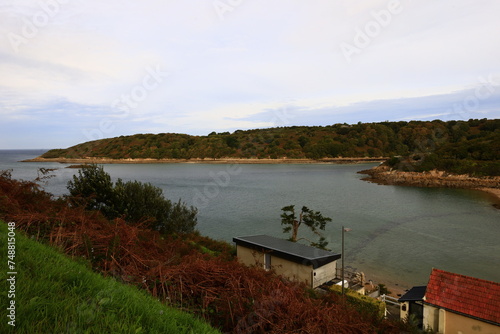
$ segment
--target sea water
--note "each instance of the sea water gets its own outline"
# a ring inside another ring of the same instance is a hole
[[[350,228],[345,234],[345,264],[348,269],[364,272],[368,279],[392,285],[397,283],[402,287],[426,284],[432,267],[498,282],[500,281],[500,211],[492,206],[491,197],[479,191],[455,189],[425,188],[379,185],[360,180],[363,176],[358,171],[372,167],[377,164],[242,164],[183,164],[107,164],[103,167],[114,179],[133,180],[151,183],[163,189],[165,197],[175,201],[180,199],[188,205],[196,205],[199,210],[197,227],[203,235],[231,242],[233,237],[258,234],[266,234],[277,237],[287,237],[283,232],[280,219],[281,207],[293,204],[298,212],[303,205],[331,218],[324,232],[331,250],[340,253],[342,226]],[[13,169],[14,178],[31,179],[36,177],[38,168],[55,168],[54,176],[44,187],[56,196],[67,194],[66,184],[77,171],[59,163],[21,163],[17,161],[39,156],[44,151],[0,151],[0,169]],[[314,236],[302,225],[298,236],[313,240]]]

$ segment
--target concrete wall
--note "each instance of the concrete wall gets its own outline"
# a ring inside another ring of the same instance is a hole
[[[400,305],[400,318],[401,320],[405,320],[409,315],[409,302],[401,302]]]
[[[437,308],[427,305],[424,304],[423,315],[423,328],[425,329],[430,328],[434,330],[434,331],[438,331],[439,311]]]
[[[450,312],[446,312],[446,318],[445,333],[454,333],[471,334],[500,334],[500,327],[490,324],[474,319],[470,318],[454,313]]]
[[[303,265],[298,263],[286,260],[275,256],[271,256],[271,266],[274,271],[278,274],[288,278],[294,280],[306,283],[307,285],[311,287],[311,281],[313,270],[312,266]]]
[[[264,253],[258,252],[254,250],[238,245],[236,246],[237,250],[237,256],[239,261],[244,264],[248,266],[257,265],[257,264],[263,267],[264,267]]]
[[[428,324],[433,330],[443,334],[500,334],[500,326],[497,326],[458,314],[433,307],[428,305],[424,305],[424,328],[427,328]]]
[[[300,281],[305,283],[312,288],[316,287],[334,278],[335,278],[336,266],[336,261],[316,269],[313,269],[312,265],[304,265],[274,256],[270,253],[271,262],[270,264],[272,269],[278,274],[293,280]],[[239,245],[237,245],[237,256],[239,261],[247,266],[258,265],[265,268],[265,254]]]
[[[336,261],[334,261],[321,267],[317,268],[313,271],[313,283],[312,287],[314,288],[335,278],[336,268]]]

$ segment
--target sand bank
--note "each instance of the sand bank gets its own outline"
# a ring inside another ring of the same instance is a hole
[[[388,159],[383,157],[377,158],[338,158],[320,159],[316,160],[312,159],[289,159],[285,158],[281,159],[250,159],[234,158],[206,159],[120,159],[98,158],[91,157],[87,158],[47,158],[37,157],[37,158],[21,161],[24,162],[52,162],[76,164],[146,164],[169,163],[189,163],[212,164],[319,164],[345,164],[382,162]]]
[[[488,193],[492,195],[494,202],[493,206],[497,207],[496,208],[500,209],[500,189],[496,188],[477,188],[477,190],[480,190]]]

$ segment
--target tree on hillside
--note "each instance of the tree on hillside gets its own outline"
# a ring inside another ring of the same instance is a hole
[[[290,205],[282,208],[281,220],[281,224],[284,225],[283,230],[284,233],[291,233],[289,240],[295,242],[302,239],[309,241],[312,246],[325,249],[328,243],[319,230],[325,230],[326,223],[333,221],[328,217],[324,217],[320,212],[311,210],[305,206],[303,206],[298,217],[296,216],[294,205]],[[298,238],[298,232],[301,225],[307,226],[315,234],[320,238],[317,242],[313,242],[304,238]]]
[[[188,233],[194,231],[197,221],[197,209],[193,207],[188,207],[181,201],[174,203],[164,198],[162,189],[151,184],[134,181],[125,182],[120,179],[113,183],[109,174],[105,172],[102,166],[90,165],[79,170],[72,180],[67,183],[71,202],[75,205],[83,205],[89,210],[99,210],[109,219],[121,217],[130,223],[140,223],[145,222],[150,228],[158,231],[163,234],[176,233]]]
[[[189,208],[179,200],[178,202],[174,203],[163,197],[163,193],[161,189],[149,183],[143,183],[136,181],[132,181],[124,182],[119,178],[115,185],[115,192],[117,199],[115,206],[115,211],[120,214],[125,215],[127,221],[136,222],[149,218],[149,223],[150,227],[164,234],[173,233],[186,233],[193,232],[197,222],[196,215],[197,211],[194,207]]]
[[[74,175],[72,180],[68,182],[67,187],[71,196],[71,202],[76,205],[83,205],[89,210],[97,210],[102,212],[107,217],[115,218],[117,214],[114,210],[114,204],[116,200],[113,187],[113,183],[109,174],[105,172],[102,166],[92,165],[87,165],[78,170],[78,176]]]

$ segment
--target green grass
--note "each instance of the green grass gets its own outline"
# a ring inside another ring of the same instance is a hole
[[[122,284],[110,278],[105,278],[93,272],[83,264],[74,261],[52,248],[29,239],[16,230],[16,244],[15,271],[17,272],[15,297],[16,313],[15,329],[8,324],[7,308],[11,299],[8,295],[9,286],[7,280],[7,254],[7,241],[8,227],[4,222],[0,222],[0,271],[0,306],[1,310],[0,333],[219,333],[214,328],[190,314],[166,306],[135,287]]]

